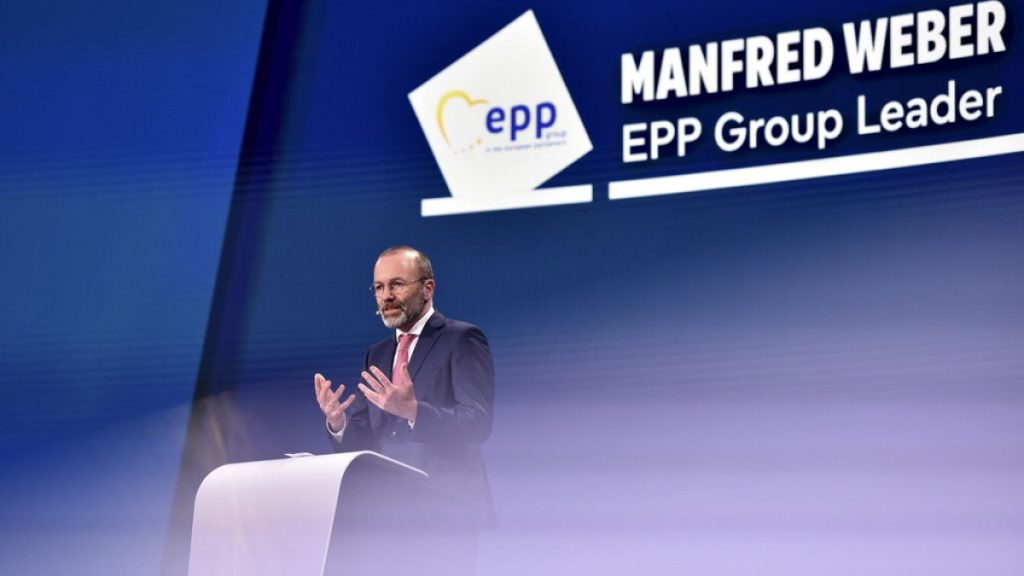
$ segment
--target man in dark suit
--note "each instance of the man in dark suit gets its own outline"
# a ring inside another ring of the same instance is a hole
[[[318,403],[327,419],[329,438],[337,451],[374,450],[428,472],[432,491],[436,494],[445,525],[474,533],[494,525],[494,511],[480,446],[489,437],[492,426],[494,398],[494,370],[488,343],[482,331],[474,325],[445,318],[433,308],[434,276],[428,256],[409,246],[397,246],[383,251],[376,262],[372,289],[382,321],[396,333],[370,347],[365,359],[359,398],[355,393],[342,400],[344,384],[333,391],[331,382],[318,373],[314,378]]]

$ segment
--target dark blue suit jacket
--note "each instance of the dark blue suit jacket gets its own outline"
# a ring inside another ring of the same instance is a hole
[[[448,319],[435,310],[418,339],[408,366],[418,404],[415,426],[411,431],[406,420],[384,412],[361,396],[350,409],[347,425],[341,443],[330,437],[337,451],[373,450],[426,471],[448,521],[470,528],[482,529],[495,525],[494,508],[481,452],[481,445],[491,434],[494,402],[494,368],[487,340],[480,328],[470,324]],[[364,370],[374,365],[390,377],[398,341],[392,336],[370,347],[366,355]]]

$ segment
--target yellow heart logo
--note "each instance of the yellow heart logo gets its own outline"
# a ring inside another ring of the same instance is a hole
[[[445,125],[444,114],[445,108],[448,103],[453,100],[460,100],[464,102],[468,108],[489,103],[484,99],[472,99],[465,91],[459,90],[452,90],[443,95],[439,101],[436,108],[436,118],[439,130],[443,138],[448,146],[454,148]],[[477,145],[482,143],[481,138],[476,138],[475,142],[457,151],[459,153],[473,149]]]

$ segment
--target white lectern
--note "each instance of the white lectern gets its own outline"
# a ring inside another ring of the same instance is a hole
[[[352,573],[368,568],[401,568],[395,563],[403,561],[373,543],[383,543],[381,536],[407,533],[419,526],[415,513],[416,503],[427,476],[424,472],[373,452],[365,451],[224,465],[211,472],[203,481],[196,496],[189,563],[189,576],[260,575],[314,575]]]

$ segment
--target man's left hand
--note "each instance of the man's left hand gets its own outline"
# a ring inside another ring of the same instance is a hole
[[[413,382],[408,370],[408,363],[397,367],[404,373],[400,384],[395,384],[377,367],[371,366],[368,372],[363,372],[362,376],[366,382],[358,385],[368,400],[382,410],[389,413],[406,419],[410,422],[415,422],[417,410],[417,403],[414,393]]]

